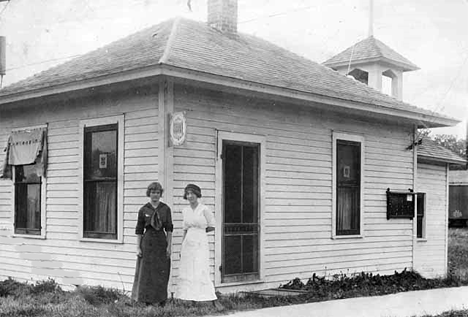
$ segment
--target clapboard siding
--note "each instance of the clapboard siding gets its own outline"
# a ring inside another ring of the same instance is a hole
[[[184,111],[187,119],[187,137],[184,145],[172,147],[168,160],[172,165],[173,218],[175,227],[172,252],[179,253],[182,239],[182,209],[188,203],[182,198],[185,185],[193,182],[202,186],[203,200],[219,217],[222,206],[215,206],[216,182],[217,130],[265,136],[264,187],[263,243],[264,283],[242,287],[273,287],[297,277],[305,279],[313,274],[328,275],[342,272],[349,274],[364,271],[385,274],[413,266],[413,229],[411,221],[404,219],[386,220],[386,189],[405,190],[413,186],[413,152],[406,149],[411,142],[412,126],[380,124],[375,121],[351,116],[342,116],[321,110],[190,87],[176,84],[174,88],[174,111]],[[22,279],[54,277],[64,284],[102,284],[107,286],[130,289],[134,274],[136,237],[134,231],[138,209],[146,202],[145,192],[147,184],[158,179],[160,167],[159,148],[163,136],[159,135],[158,93],[154,87],[142,93],[131,90],[123,92],[36,106],[44,111],[28,115],[12,110],[0,115],[0,141],[6,142],[10,128],[49,123],[49,172],[47,180],[47,232],[45,240],[11,238],[11,182],[0,179],[0,251],[8,256],[8,260],[0,261],[0,277],[13,276]],[[79,241],[78,213],[80,162],[79,125],[81,120],[124,114],[124,163],[123,244],[87,242]],[[334,131],[355,134],[365,139],[363,170],[363,237],[356,239],[332,239],[332,137]],[[212,278],[215,273],[215,235],[209,234]],[[442,251],[445,243],[443,237],[435,237],[433,250]],[[177,280],[179,259],[174,257],[172,263],[173,284]],[[433,171],[426,184],[437,183],[437,171]],[[435,261],[437,257],[431,257],[424,249],[422,253]],[[437,228],[435,224],[428,222],[427,228]],[[0,153],[0,163],[5,154]]]
[[[413,153],[405,149],[411,142],[411,128],[380,125],[349,118],[345,121],[334,115],[284,104],[273,105],[269,102],[202,90],[195,91],[186,86],[175,86],[175,111],[186,111],[188,138],[184,145],[174,148],[174,177],[180,190],[189,182],[202,182],[202,190],[211,196],[215,190],[216,130],[266,136],[265,189],[265,212],[263,222],[265,226],[265,269],[265,282],[284,282],[295,277],[305,278],[314,273],[321,274],[351,270],[358,272],[372,266],[371,271],[393,271],[412,266],[412,222],[408,221],[389,222],[386,218],[386,189],[405,190],[413,186]],[[332,185],[332,130],[363,135],[365,139],[364,185],[364,239],[331,239]],[[174,210],[181,210],[187,202],[174,200]],[[214,201],[208,204],[215,210],[216,216],[220,216],[221,206],[214,206]],[[206,140],[203,148],[192,142]],[[367,221],[368,208],[373,220]],[[180,244],[181,240],[175,236],[174,244]],[[290,261],[290,254],[296,254],[294,261]],[[294,252],[294,248],[299,246],[301,251]],[[386,266],[379,270],[379,263]]]
[[[47,104],[35,105],[36,112],[29,108],[20,112],[13,110],[0,114],[0,141],[6,142],[10,129],[48,123],[49,163],[46,184],[46,239],[42,240],[10,237],[12,231],[0,230],[0,252],[8,256],[0,258],[0,278],[11,276],[21,279],[41,279],[52,277],[64,284],[76,282],[78,284],[101,285],[130,289],[133,278],[135,262],[135,236],[134,231],[138,209],[147,201],[145,194],[148,183],[157,179],[158,171],[158,95],[156,89],[147,89],[147,94],[143,95],[131,90],[109,96],[101,96],[72,100],[68,100],[66,105]],[[82,158],[79,152],[80,144],[79,128],[80,120],[93,119],[124,114],[124,181],[124,243],[120,244],[79,241],[78,207],[79,191],[79,163]],[[11,225],[11,180],[0,180],[0,205],[6,208],[0,208],[0,226]],[[23,248],[21,244],[27,244],[29,248]],[[3,152],[0,157],[0,162],[3,162]]]
[[[447,242],[447,232],[448,228],[447,219],[447,213],[448,199],[447,194],[448,178],[446,166],[423,164],[419,163],[417,173],[417,188],[418,192],[426,193],[426,220],[426,235],[425,240],[418,240],[415,247],[415,269],[424,276],[429,277],[434,277],[445,276],[447,272],[446,260]]]

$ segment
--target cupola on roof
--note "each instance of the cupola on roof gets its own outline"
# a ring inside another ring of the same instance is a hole
[[[369,36],[369,37],[357,43],[329,59],[322,64],[332,68],[351,65],[351,66],[363,63],[375,62],[380,61],[394,66],[398,68],[402,71],[412,71],[417,70],[420,68],[406,58],[373,36]]]

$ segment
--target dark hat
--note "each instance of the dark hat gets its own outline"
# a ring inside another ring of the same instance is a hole
[[[184,194],[184,199],[188,199],[186,197],[187,192],[190,191],[194,194],[199,198],[202,197],[201,191],[200,187],[194,184],[189,184],[185,187]]]

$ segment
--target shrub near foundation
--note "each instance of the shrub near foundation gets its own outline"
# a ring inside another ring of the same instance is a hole
[[[307,291],[304,296],[309,298],[324,299],[336,299],[353,297],[383,295],[388,294],[409,291],[459,286],[468,284],[466,280],[462,280],[452,275],[444,279],[425,279],[419,273],[405,269],[400,273],[396,272],[392,275],[383,275],[368,273],[362,273],[349,276],[345,274],[337,275],[333,276],[331,280],[324,277],[319,277],[315,274],[304,284],[298,277],[279,288]]]

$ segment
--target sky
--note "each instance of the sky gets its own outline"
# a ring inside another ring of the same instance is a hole
[[[187,5],[187,0],[12,0],[0,3],[0,36],[6,36],[6,74],[3,80],[3,87],[143,29],[173,17],[180,16],[200,21],[206,21],[206,0],[191,0],[191,11]],[[373,35],[422,69],[405,73],[403,81],[403,101],[463,121],[455,127],[433,129],[432,134],[452,134],[465,139],[467,132],[468,102],[468,0],[374,0]],[[239,0],[238,31],[260,37],[314,61],[321,63],[361,40],[369,36],[369,0]]]

